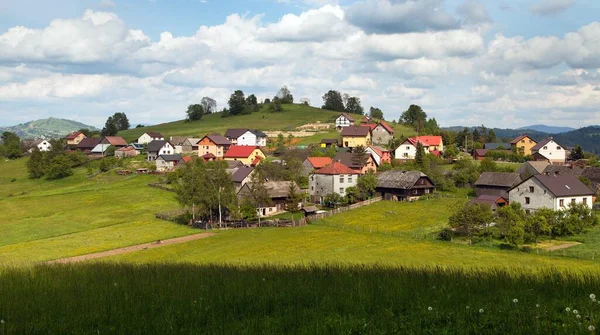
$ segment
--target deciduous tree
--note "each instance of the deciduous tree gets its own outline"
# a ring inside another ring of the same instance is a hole
[[[369,116],[374,119],[378,119],[383,120],[384,118],[384,116],[382,110],[378,108],[372,106],[369,110]]]
[[[363,108],[361,104],[360,98],[356,97],[349,97],[345,105],[346,107],[345,109],[347,113],[358,114],[363,114]]]
[[[343,102],[342,95],[337,91],[333,90],[329,90],[322,98],[323,98],[324,105],[321,107],[324,109],[342,112],[345,111],[344,103]]]
[[[200,120],[205,113],[203,106],[200,104],[192,104],[188,106],[186,113],[187,117],[187,121],[196,121]]]
[[[215,100],[209,97],[203,97],[201,100],[201,104],[203,108],[204,113],[207,114],[215,113],[217,110],[217,104]]]
[[[228,101],[229,109],[229,114],[233,116],[238,115],[243,113],[246,106],[246,101],[245,96],[242,90],[236,90],[230,97]]]

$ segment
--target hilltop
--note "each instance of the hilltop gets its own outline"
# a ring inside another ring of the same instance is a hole
[[[0,127],[0,132],[7,131],[15,133],[22,138],[53,138],[62,137],[74,131],[84,128],[92,130],[97,130],[96,128],[76,121],[65,119],[50,117],[51,118],[41,119],[9,127]]]
[[[333,123],[340,114],[340,112],[326,110],[319,108],[298,104],[282,104],[283,112],[270,112],[266,104],[257,112],[250,114],[234,116],[223,118],[221,113],[206,114],[200,121],[187,122],[182,120],[126,130],[118,133],[128,141],[132,141],[147,131],[157,131],[166,136],[178,136],[201,137],[207,134],[214,133],[223,134],[227,128],[254,128],[264,131],[293,131],[300,126],[317,122],[326,123]],[[333,129],[326,131],[315,132],[314,136],[304,138],[301,143],[314,142],[319,142],[321,137],[336,137],[340,135]],[[389,123],[400,135],[408,136],[413,135],[414,131],[406,126]]]
[[[531,130],[539,132],[542,132],[550,134],[556,134],[563,133],[575,130],[576,129],[571,127],[551,126],[539,124],[537,125],[531,125],[518,128],[518,130]]]

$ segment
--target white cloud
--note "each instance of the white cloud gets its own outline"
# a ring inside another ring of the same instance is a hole
[[[530,11],[535,14],[544,16],[556,14],[562,12],[566,10],[574,4],[574,0],[539,0],[538,2],[531,6]]]

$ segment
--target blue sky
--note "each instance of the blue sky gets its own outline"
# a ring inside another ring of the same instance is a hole
[[[229,94],[239,88],[262,99],[273,96],[281,85],[287,85],[297,99],[308,98],[313,106],[320,106],[322,94],[331,88],[360,97],[366,110],[372,105],[381,108],[388,119],[396,118],[411,104],[419,104],[443,125],[484,125],[495,127],[513,127],[541,123],[579,127],[600,122],[600,2],[591,0],[480,1],[476,0],[364,0],[352,1],[304,0],[129,0],[62,0],[53,2],[26,0],[0,0],[0,127],[49,116],[69,118],[100,127],[108,115],[124,111],[134,123],[157,123],[181,119],[187,105],[207,96],[215,98],[220,108],[225,107]]]

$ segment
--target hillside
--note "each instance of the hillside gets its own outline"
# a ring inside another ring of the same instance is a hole
[[[46,119],[41,119],[9,127],[0,127],[0,132],[7,131],[13,132],[22,138],[55,138],[62,137],[74,131],[84,128],[92,130],[96,130],[96,128],[76,121],[51,117]]]
[[[149,126],[141,128],[136,128],[118,132],[128,141],[132,141],[147,131],[157,131],[166,136],[180,136],[201,137],[207,134],[214,133],[223,134],[227,128],[254,128],[265,131],[272,130],[291,131],[302,125],[318,122],[325,123],[332,123],[341,113],[298,104],[282,104],[283,112],[274,113],[269,111],[266,105],[258,112],[246,115],[242,115],[223,118],[221,113],[206,115],[199,121],[189,122],[183,120]],[[314,139],[318,143],[320,138],[340,135],[334,130],[318,132],[314,136],[303,138],[302,143],[310,142]],[[414,134],[413,130],[404,126],[389,123],[400,135],[407,136]]]
[[[550,126],[538,124],[539,125],[534,125],[526,126],[518,128],[518,130],[526,131],[528,130],[533,131],[542,132],[550,134],[557,134],[567,132],[574,130],[576,128],[566,127],[554,126]]]

